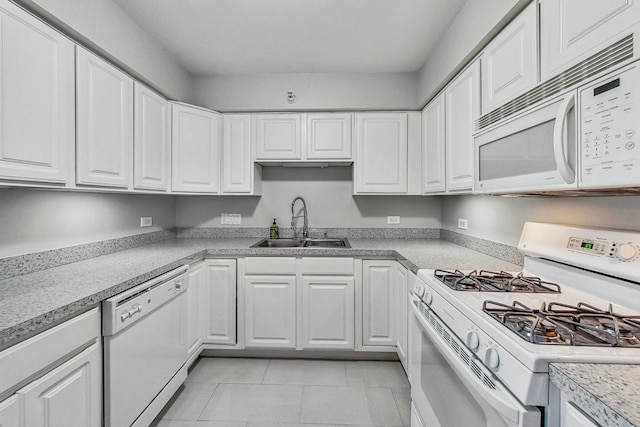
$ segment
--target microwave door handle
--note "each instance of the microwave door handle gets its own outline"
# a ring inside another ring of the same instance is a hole
[[[507,392],[500,387],[494,390],[485,387],[477,377],[470,372],[471,368],[463,363],[458,356],[442,339],[430,326],[413,302],[416,297],[412,295],[412,304],[410,304],[416,319],[424,331],[429,334],[434,344],[453,369],[458,375],[461,381],[471,388],[488,403],[503,417],[513,422],[518,422],[520,411],[521,413],[520,405],[516,403],[514,398],[510,396]]]
[[[568,162],[568,132],[567,123],[569,112],[575,105],[575,94],[571,93],[568,97],[564,99],[561,105],[555,121],[553,135],[553,141],[554,155],[558,171],[563,179],[568,184],[573,183],[575,179],[575,173]]]

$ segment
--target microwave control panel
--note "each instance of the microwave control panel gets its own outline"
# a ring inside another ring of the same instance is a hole
[[[580,143],[581,170],[580,177],[580,187],[587,188],[622,186],[640,186],[640,103],[640,66],[635,66],[603,78],[580,90],[580,110],[581,114]]]

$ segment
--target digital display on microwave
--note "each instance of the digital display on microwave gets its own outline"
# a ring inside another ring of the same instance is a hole
[[[602,85],[595,88],[594,89],[594,96],[596,96],[620,86],[620,78],[616,78],[616,79]]]

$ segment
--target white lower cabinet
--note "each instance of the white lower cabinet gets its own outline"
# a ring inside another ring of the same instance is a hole
[[[302,349],[354,349],[354,327],[355,323],[354,312],[354,276],[302,276]]]
[[[204,344],[236,345],[236,259],[206,259],[202,267],[204,271],[204,281],[201,285],[201,297],[205,304],[203,340]]]
[[[203,261],[189,266],[188,280],[189,282],[187,293],[187,326],[188,354],[189,360],[198,353],[203,340],[204,310],[206,308],[202,297],[203,289]]]
[[[406,372],[408,368],[408,296],[409,271],[401,265],[397,264],[396,269],[396,282],[394,285],[394,289],[396,293],[397,311],[397,354]]]
[[[0,352],[0,395],[10,394],[9,397],[0,403],[0,427],[102,427],[102,354],[100,322],[100,312],[97,307],[89,311],[6,349]]]
[[[95,343],[80,354],[22,389],[18,393],[24,400],[25,427],[100,427],[102,423],[102,358],[101,345]]]
[[[296,276],[290,276],[246,276],[244,283],[245,302],[244,306],[245,348],[275,348],[296,349]]]
[[[0,427],[22,427],[24,424],[20,411],[19,406],[20,404],[18,395],[14,395],[0,402]]]
[[[576,405],[565,392],[560,392],[560,399],[561,403],[560,412],[560,427],[598,427],[601,426]]]
[[[397,275],[396,260],[363,260],[362,285],[362,322],[363,346],[396,346],[397,323],[396,304],[397,293],[396,288]]]

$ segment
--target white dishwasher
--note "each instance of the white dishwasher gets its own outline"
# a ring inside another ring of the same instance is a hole
[[[148,426],[187,377],[186,361],[188,348],[187,335],[187,311],[188,266],[182,266],[104,301],[103,307],[105,427]]]

